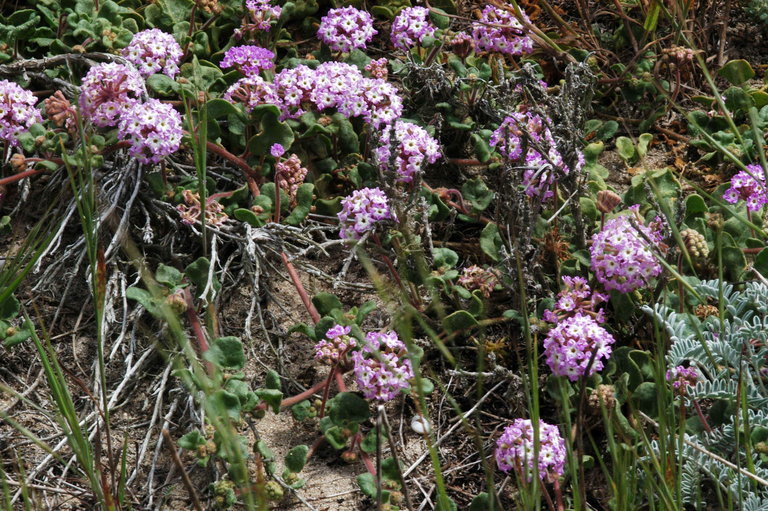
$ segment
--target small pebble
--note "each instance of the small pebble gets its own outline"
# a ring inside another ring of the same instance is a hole
[[[416,414],[411,421],[411,427],[413,431],[419,434],[430,433],[430,424],[428,420],[422,416]]]

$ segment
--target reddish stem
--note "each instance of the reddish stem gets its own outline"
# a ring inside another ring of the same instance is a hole
[[[259,178],[261,181],[261,176],[244,160],[233,154],[222,147],[207,140],[206,144],[206,148],[211,152],[220,156],[229,161],[241,169],[244,173],[246,177],[255,178]]]
[[[338,370],[337,369],[334,375],[336,382],[340,392],[346,392],[347,388],[344,382],[342,372]]]
[[[323,391],[321,406],[319,413],[319,418],[321,419],[324,417],[325,409],[329,394],[331,386],[331,381],[333,380],[334,376],[338,374],[337,366],[333,365],[326,381],[326,385]]]
[[[361,449],[360,452],[361,458],[369,473],[370,473],[375,477],[377,474],[374,464],[368,453],[367,453]]]
[[[48,169],[32,169],[15,174],[15,175],[0,179],[0,186],[2,186],[14,183],[23,179],[29,177],[45,172]]]
[[[188,288],[184,288],[184,296],[187,306],[187,318],[191,325],[198,343],[199,350],[201,355],[208,351],[209,347],[206,338],[205,333],[201,324],[194,305],[191,293]],[[207,371],[211,376],[214,372],[214,367],[210,362],[206,361],[205,363]]]
[[[309,313],[314,323],[318,323],[320,321],[321,317],[318,312],[300,281],[297,272],[285,253],[281,252],[281,257],[284,265],[305,307]]]

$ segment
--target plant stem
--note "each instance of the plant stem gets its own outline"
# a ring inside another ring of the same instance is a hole
[[[284,252],[281,252],[281,258],[286,269],[305,307],[309,313],[314,323],[318,323],[320,321],[321,317],[308,295],[302,284],[294,267]]]

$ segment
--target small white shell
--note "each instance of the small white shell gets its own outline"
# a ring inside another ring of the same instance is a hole
[[[429,421],[424,417],[419,415],[415,415],[412,419],[410,425],[413,431],[419,434],[429,433],[431,427]]]

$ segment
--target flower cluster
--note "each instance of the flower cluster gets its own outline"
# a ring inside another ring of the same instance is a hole
[[[182,48],[172,35],[155,28],[136,33],[127,47],[122,50],[122,55],[135,66],[144,78],[156,73],[162,73],[172,78],[179,72],[179,64],[183,54]]]
[[[277,105],[282,111],[281,119],[299,118],[309,108],[315,108],[320,111],[334,108],[347,117],[361,117],[376,129],[393,122],[402,115],[403,103],[396,88],[384,79],[364,77],[357,67],[343,63],[330,61],[320,64],[315,70],[303,65],[284,69],[275,75],[273,84],[254,76],[249,76],[238,81],[225,93],[224,98],[230,101],[239,101],[245,103],[247,111],[260,104],[269,103]],[[386,71],[386,67],[372,67],[373,72],[380,74]]]
[[[385,80],[388,76],[388,59],[385,57],[378,59],[373,59],[365,66],[365,70],[374,78]]]
[[[389,170],[390,163],[394,163],[394,169],[398,175],[398,182],[408,183],[412,182],[414,175],[420,171],[425,162],[434,163],[440,156],[439,144],[426,130],[412,123],[399,120],[394,124],[394,140],[397,144],[393,152],[392,147],[392,125],[386,125],[380,134],[380,144],[375,153],[377,162],[382,169]]]
[[[329,10],[328,14],[322,18],[317,33],[318,39],[330,47],[332,51],[337,51],[347,53],[356,48],[362,50],[377,32],[373,26],[373,19],[369,13],[350,6],[349,7],[337,8]]]
[[[61,91],[57,90],[53,95],[46,98],[44,102],[46,115],[53,121],[56,126],[61,127],[65,127],[70,133],[74,133],[76,130],[75,122],[77,113],[75,109]]]
[[[202,209],[199,194],[186,189],[182,191],[182,196],[186,204],[179,204],[176,209],[180,214],[182,223],[189,225],[194,225],[198,220]],[[230,217],[223,211],[224,207],[214,198],[208,197],[206,201],[205,216],[205,220],[208,225],[220,226]]]
[[[507,117],[493,133],[489,140],[490,145],[498,149],[501,154],[513,161],[522,161],[525,167],[523,178],[523,184],[527,195],[545,200],[555,196],[551,186],[556,180],[556,171],[564,175],[570,174],[570,169],[565,163],[548,126],[552,120],[543,118],[539,115],[525,112],[517,112]],[[584,162],[582,152],[577,153],[578,160],[577,171],[583,166]],[[527,146],[527,152],[523,155],[523,148]],[[544,151],[546,155],[539,151]]]
[[[603,369],[603,360],[609,358],[614,338],[591,317],[577,312],[576,315],[564,319],[551,329],[543,343],[546,362],[554,374],[558,376],[567,376],[571,381],[575,381],[581,376],[588,376]]]
[[[486,5],[481,14],[478,23],[474,23],[473,36],[476,47],[482,51],[496,52],[513,56],[528,54],[533,51],[533,40],[525,34],[525,30],[523,25],[512,12],[490,5]],[[530,23],[526,15],[522,13],[525,22]]]
[[[535,444],[533,427],[530,419],[516,419],[513,423],[506,427],[502,435],[497,441],[495,456],[499,469],[505,472],[516,471],[521,477],[525,476],[528,482],[533,481]],[[539,420],[539,449],[537,463],[539,478],[553,481],[564,474],[566,451],[565,443],[556,426],[548,424]]]
[[[324,339],[315,345],[315,358],[328,364],[332,364],[339,361],[346,351],[350,348],[356,346],[356,342],[354,338],[349,335],[351,328],[348,326],[342,326],[337,324],[327,331]]]
[[[458,32],[451,40],[449,44],[454,54],[460,58],[464,59],[474,51],[475,47],[474,39],[469,34],[462,32]]]
[[[141,99],[147,93],[142,76],[134,67],[115,63],[103,63],[92,66],[82,81],[79,102],[81,113],[97,127],[111,127],[116,125],[125,112]]]
[[[765,187],[765,177],[763,169],[760,165],[753,164],[746,167],[749,172],[742,171],[736,174],[732,179],[730,188],[727,189],[723,196],[726,201],[732,204],[736,203],[740,200],[744,200],[749,211],[757,211],[768,203],[768,193]]]
[[[292,154],[289,158],[281,160],[276,164],[277,180],[279,187],[285,191],[290,198],[292,207],[296,207],[296,196],[299,186],[303,183],[308,171],[302,164],[299,158],[296,154]]]
[[[231,102],[241,102],[249,113],[256,107],[263,104],[277,104],[279,101],[272,83],[267,82],[259,76],[248,76],[238,80],[227,90],[223,96],[224,99]]]
[[[271,21],[275,21],[281,16],[282,8],[271,4],[269,0],[246,0],[245,5],[250,19],[250,23],[246,23],[241,29],[241,31],[269,31]]]
[[[365,188],[355,191],[341,201],[342,211],[337,214],[340,224],[340,238],[355,240],[361,238],[363,234],[374,229],[377,223],[387,220],[395,220],[391,211],[385,193],[378,188]]]
[[[458,280],[458,284],[471,291],[478,289],[485,298],[489,298],[493,290],[499,282],[498,276],[494,271],[485,269],[476,265],[471,265],[463,269],[462,274]]]
[[[673,389],[679,393],[684,395],[686,386],[695,386],[699,378],[699,372],[693,367],[687,368],[683,366],[677,366],[677,367],[667,370],[666,375],[666,380],[672,383]]]
[[[130,142],[131,146],[129,150],[130,154],[143,163],[158,162],[164,157],[178,150],[182,136],[182,120],[180,114],[169,104],[163,103],[156,99],[150,99],[145,103],[135,103],[125,111],[119,122],[118,131],[118,136]]]
[[[391,28],[391,41],[396,48],[406,51],[422,42],[424,38],[433,36],[436,29],[429,21],[429,10],[424,7],[408,7],[401,10],[397,17],[393,20]]]
[[[367,399],[376,399],[382,401],[388,401],[394,398],[400,390],[404,390],[410,388],[409,380],[414,377],[411,362],[407,357],[406,345],[400,340],[395,332],[391,331],[385,333],[371,332],[366,335],[366,342],[362,349],[352,353],[352,360],[354,364],[354,375],[359,388]]]
[[[605,321],[603,309],[596,311],[598,306],[609,299],[609,295],[595,291],[592,291],[591,287],[587,284],[587,280],[581,277],[575,277],[563,276],[562,280],[565,287],[558,293],[558,297],[553,311],[545,310],[543,314],[543,319],[548,322],[556,323],[568,317],[578,314],[592,316],[599,324]]]
[[[287,118],[295,118],[301,116],[305,111],[302,106],[312,101],[312,94],[315,89],[316,83],[316,71],[304,65],[300,65],[294,68],[284,69],[275,75],[274,80],[275,91],[279,99],[277,104],[283,111],[283,116]]]
[[[253,45],[243,45],[230,48],[225,53],[224,58],[219,65],[223,68],[234,67],[243,74],[247,76],[258,75],[261,70],[270,69],[274,67],[273,61],[275,54],[268,49]]]
[[[5,80],[0,80],[0,140],[4,140],[11,146],[18,146],[18,137],[33,124],[42,122],[42,117],[40,113],[35,107],[36,99],[32,92],[24,89],[15,83]]]
[[[606,222],[602,230],[593,236],[590,250],[592,269],[598,281],[602,283],[607,290],[616,290],[622,293],[627,293],[648,285],[650,281],[661,273],[662,268],[653,253],[650,242],[659,243],[660,234],[641,223],[636,206],[631,208],[637,220],[633,223],[630,219],[632,215],[622,215]]]

